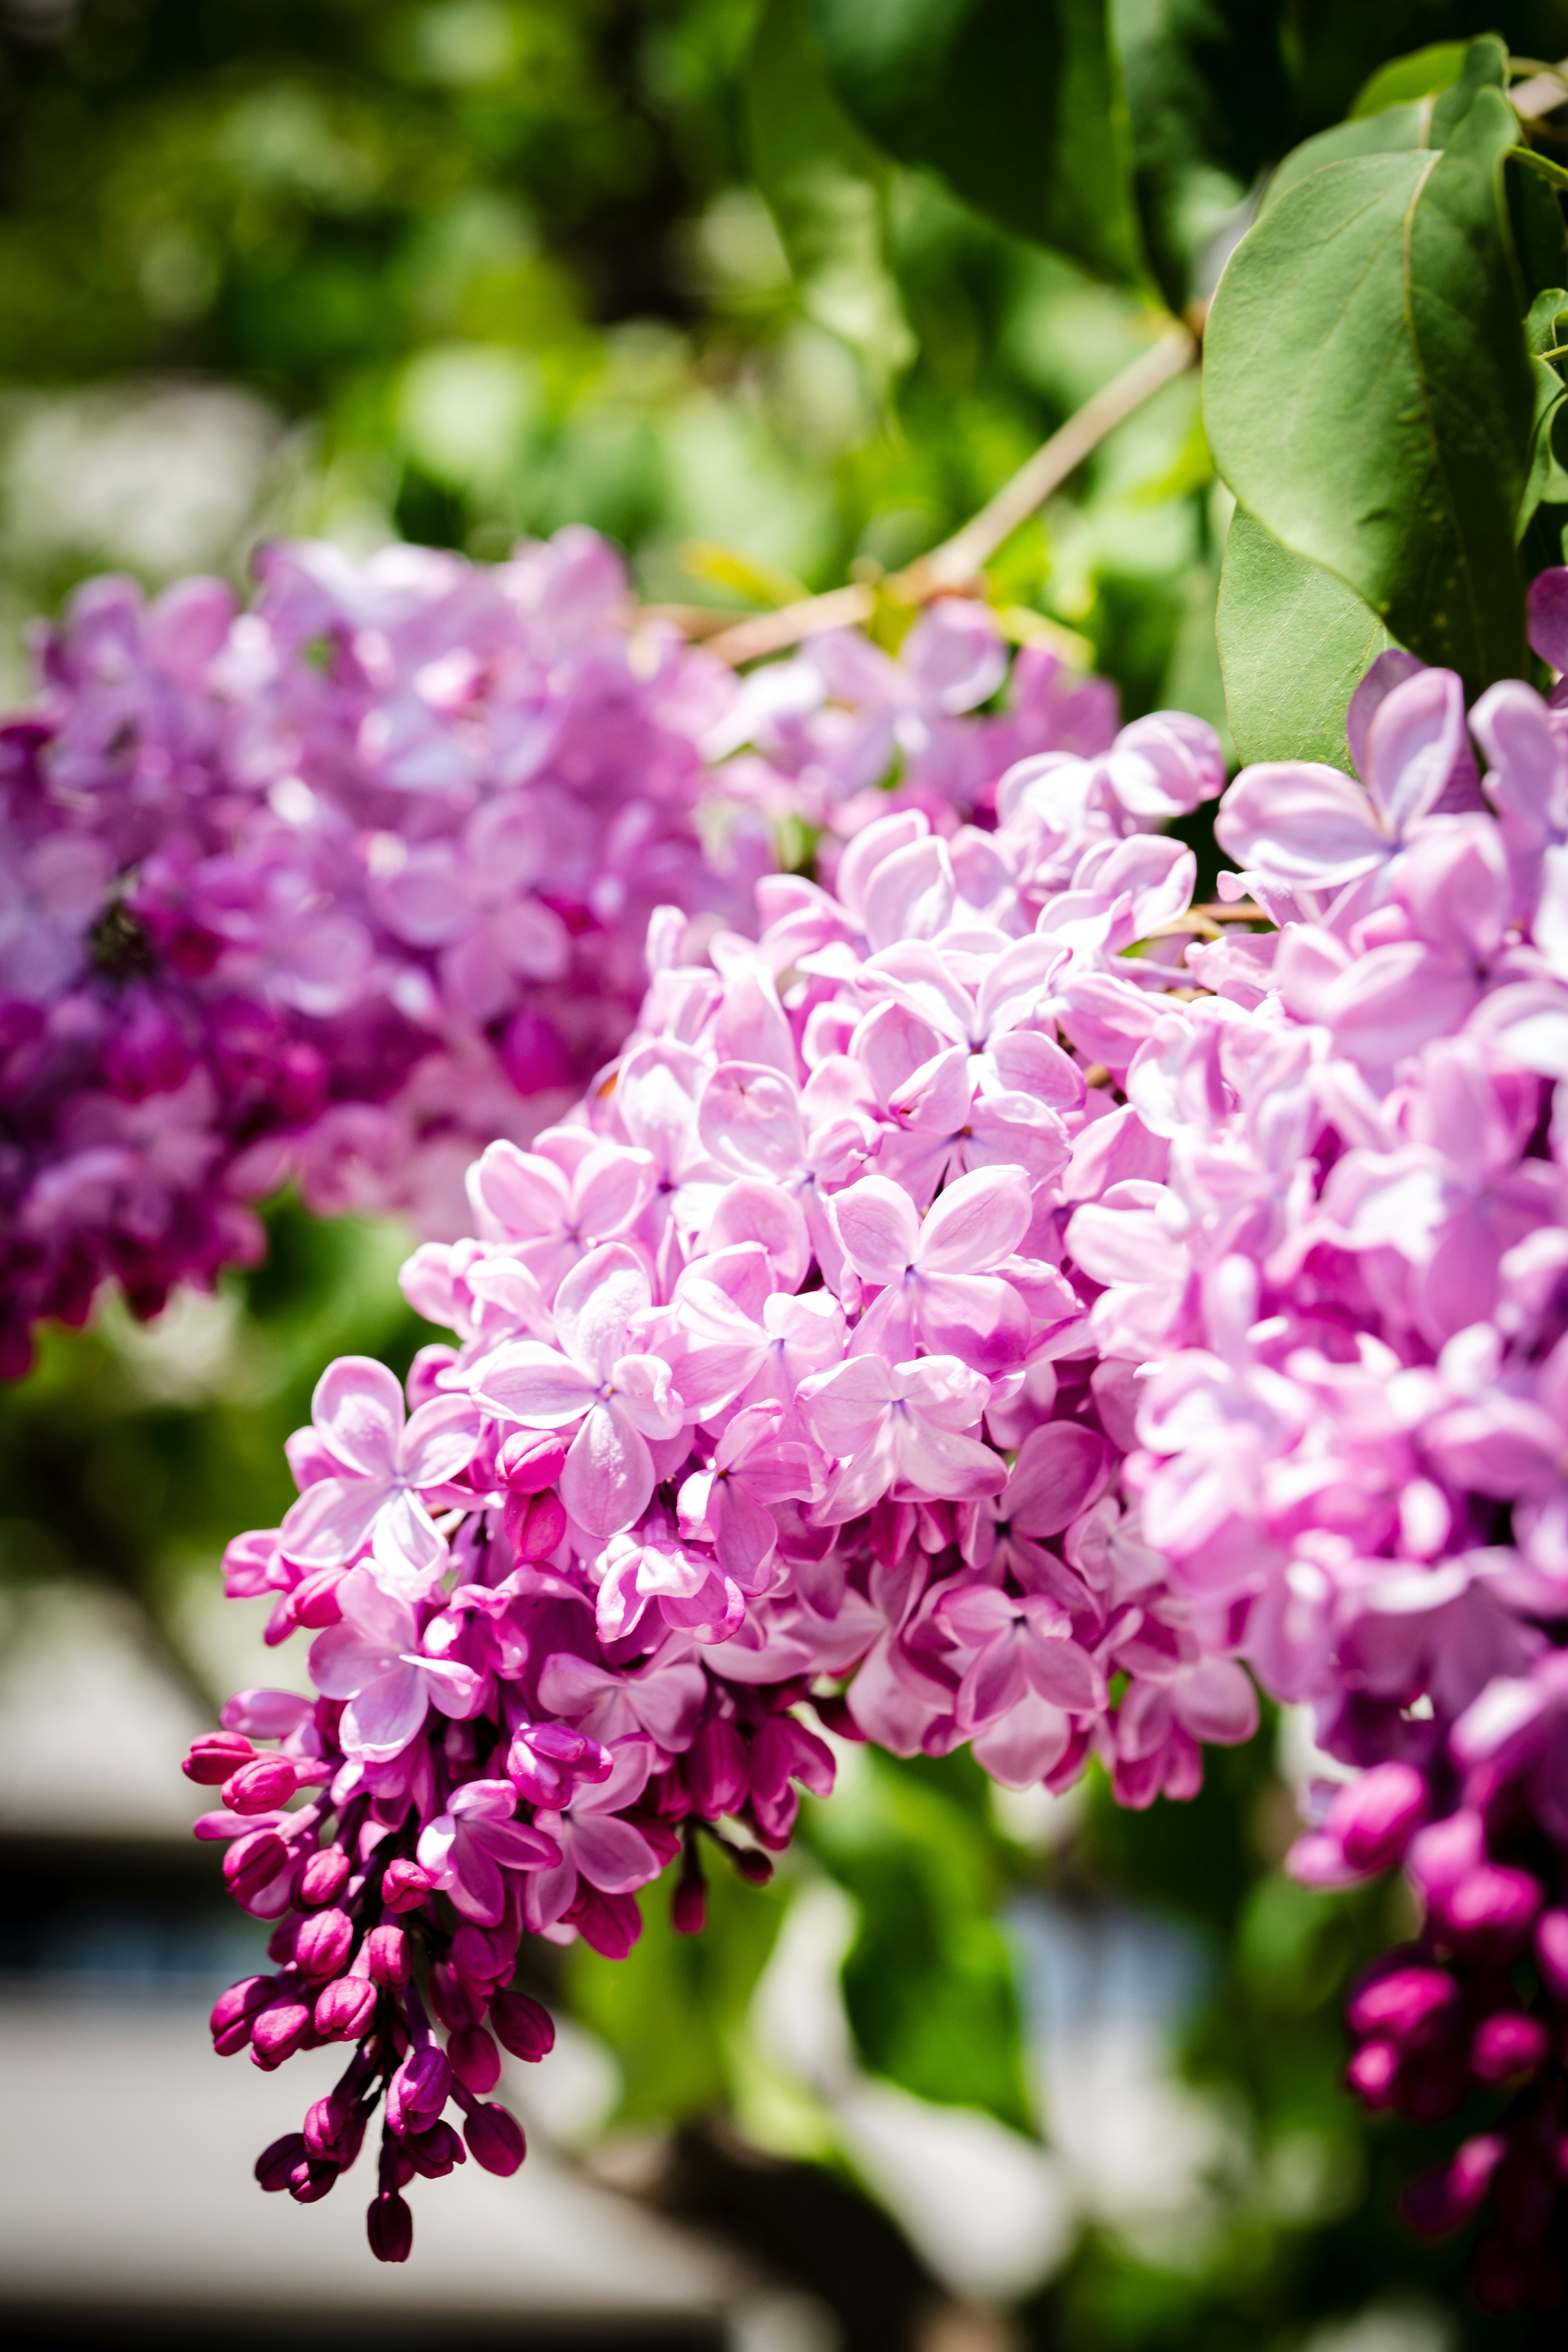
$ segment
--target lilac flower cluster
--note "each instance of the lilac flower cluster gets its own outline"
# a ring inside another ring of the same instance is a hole
[[[525,1934],[624,1953],[640,1930],[637,1894],[679,1856],[675,1925],[701,1925],[704,1848],[755,1878],[789,1838],[801,1787],[826,1793],[834,1762],[819,1727],[932,1755],[966,1744],[1003,1782],[1066,1786],[1098,1752],[1130,1805],[1196,1790],[1202,1740],[1244,1740],[1258,1720],[1252,1685],[1143,1541],[1117,1475],[1132,1433],[1133,1365],[1100,1357],[1098,1289],[1073,1264],[1071,1235],[1088,1203],[1143,1192],[1160,1147],[1116,1084],[1181,986],[1194,854],[1151,828],[1216,794],[1224,771],[1212,730],[1177,716],[1125,728],[1101,758],[1049,753],[1015,766],[998,793],[999,829],[936,833],[920,809],[899,810],[858,831],[839,859],[836,892],[787,875],[760,884],[761,939],[716,931],[701,964],[682,956],[683,918],[656,918],[641,1024],[574,1116],[521,1148],[494,1141],[470,1171],[474,1234],[421,1247],[404,1272],[408,1298],[457,1340],[421,1351],[406,1388],[366,1359],[333,1365],[289,1454],[300,1496],[280,1528],[238,1538],[226,1560],[231,1592],[270,1599],[270,1641],[305,1630],[313,1699],[245,1693],[188,1767],[225,1793],[200,1833],[226,1841],[226,1877],[249,1910],[275,1919],[276,1975],[233,1988],[213,2014],[216,2042],[270,2067],[295,2049],[340,2039],[355,2048],[333,2100],[262,2163],[263,2183],[317,2197],[352,2158],[372,2106],[385,2103],[374,2251],[399,2259],[410,2242],[401,2186],[461,2153],[443,2109],[455,2097],[477,2160],[520,2147],[483,2105],[505,2046],[533,2056],[544,2030],[511,1980]],[[413,1987],[429,1979],[444,2050]]]
[[[186,580],[148,604],[127,581],[90,582],[41,644],[42,705],[0,733],[0,1355],[15,1373],[40,1316],[79,1321],[105,1274],[118,1277],[136,1312],[156,1312],[173,1284],[255,1255],[259,1234],[249,1202],[293,1176],[314,1208],[400,1208],[435,1230],[460,1222],[461,1168],[495,1134],[526,1134],[621,1042],[645,985],[640,944],[654,904],[732,917],[769,859],[763,824],[743,815],[721,836],[696,740],[735,691],[723,667],[655,625],[634,625],[620,561],[594,533],[571,530],[488,569],[427,549],[391,548],[358,565],[324,545],[279,545],[261,552],[256,605],[241,613],[220,583]]]
[[[1432,2122],[1479,2086],[1510,2085],[1512,2103],[1410,2209],[1426,2227],[1451,2225],[1490,2196],[1496,2228],[1478,2256],[1479,2290],[1500,2307],[1561,2297],[1559,2203],[1568,2150],[1568,1721],[1563,1712],[1568,1602],[1568,1115],[1555,1085],[1568,1076],[1568,720],[1522,682],[1494,686],[1467,717],[1459,679],[1389,653],[1352,703],[1348,735],[1363,785],[1328,767],[1295,763],[1247,769],[1225,795],[1215,831],[1242,874],[1221,878],[1221,897],[1249,892],[1279,928],[1194,944],[1188,968],[1210,993],[1183,1006],[1150,999],[1148,1034],[1126,1070],[1125,1094],[1153,1160],[1080,1209],[1065,1238],[1077,1269],[1104,1285],[1089,1322],[1105,1361],[1142,1366],[1137,1447],[1124,1467],[1142,1529],[1205,1647],[1236,1648],[1276,1696],[1315,1705],[1321,1747],[1363,1776],[1338,1792],[1327,1785],[1293,1865],[1310,1884],[1342,1886],[1405,1859],[1426,1912],[1422,1937],[1356,1993],[1352,2084],[1371,2102]],[[1568,667],[1568,574],[1538,582],[1532,611],[1537,648]]]

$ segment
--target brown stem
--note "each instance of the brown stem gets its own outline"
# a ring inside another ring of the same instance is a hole
[[[912,606],[970,586],[992,554],[1034,513],[1114,428],[1135,412],[1154,392],[1190,365],[1198,353],[1198,342],[1186,326],[1176,323],[1097,393],[1059,428],[956,534],[882,583],[882,593]],[[710,649],[733,667],[785,648],[826,630],[865,623],[876,610],[877,591],[858,583],[735,623],[708,639]]]

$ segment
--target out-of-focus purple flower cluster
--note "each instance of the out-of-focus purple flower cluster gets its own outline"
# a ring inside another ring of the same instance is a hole
[[[224,1996],[214,2034],[267,2064],[324,2040],[357,2045],[328,2117],[262,2159],[265,2183],[318,2196],[352,2158],[372,2105],[386,2102],[374,2251],[407,2252],[406,2179],[455,2159],[443,2105],[456,2096],[478,2160],[503,2126],[474,2119],[500,2067],[495,2037],[531,2056],[542,2029],[510,1981],[525,1933],[624,1953],[639,1931],[637,1893],[679,1857],[675,1924],[701,1925],[704,1850],[760,1878],[791,1833],[799,1785],[826,1793],[834,1764],[817,1725],[910,1755],[967,1744],[1001,1781],[1064,1787],[1097,1752],[1129,1805],[1196,1790],[1201,1741],[1246,1739],[1257,1705],[1227,1637],[1206,1645],[1120,1490],[1136,1368],[1100,1357],[1095,1281],[1071,1263],[1081,1204],[1142,1188],[1163,1147],[1116,1087],[1181,985],[1194,853],[1149,828],[1215,795],[1224,772],[1212,730],[1175,716],[1128,727],[1101,758],[1050,753],[1015,766],[998,793],[999,829],[937,833],[918,808],[882,816],[848,841],[833,892],[787,875],[760,884],[761,939],[713,932],[702,964],[683,956],[684,918],[658,916],[648,943],[655,974],[637,1032],[573,1117],[521,1148],[495,1141],[470,1171],[474,1235],[421,1247],[404,1273],[408,1298],[457,1339],[422,1351],[406,1389],[366,1359],[333,1365],[289,1454],[300,1496],[279,1529],[238,1538],[226,1561],[230,1591],[271,1599],[270,1640],[307,1631],[312,1699],[244,1694],[189,1768],[226,1792],[202,1832],[226,1841],[230,1887],[276,1930],[277,1973]],[[430,1980],[446,2051],[409,1986]]]
[[[41,645],[41,706],[0,733],[0,1349],[14,1373],[39,1316],[79,1321],[104,1276],[117,1276],[137,1312],[155,1312],[174,1283],[255,1255],[260,1236],[248,1202],[293,1176],[313,1208],[398,1208],[435,1231],[460,1223],[461,1169],[496,1134],[527,1135],[621,1042],[645,986],[641,941],[654,904],[733,918],[771,858],[761,822],[721,823],[695,742],[735,692],[722,667],[630,611],[620,561],[595,534],[572,530],[494,568],[404,546],[356,564],[325,545],[279,545],[262,552],[255,607],[241,613],[220,583],[188,580],[146,605],[131,583],[91,582]]]
[[[1275,1696],[1316,1706],[1320,1746],[1365,1776],[1337,1794],[1327,1784],[1293,1865],[1310,1884],[1342,1886],[1406,1858],[1426,1916],[1419,1943],[1356,1994],[1354,2087],[1420,2121],[1452,2112],[1478,2084],[1516,2087],[1501,2117],[1411,2210],[1430,2227],[1458,2221],[1492,2192],[1496,2229],[1478,2256],[1479,2291],[1499,2306],[1558,2298],[1565,2282],[1548,2243],[1568,2167],[1568,1730],[1560,1730],[1568,1612],[1568,719],[1521,682],[1494,686],[1467,717],[1459,679],[1394,652],[1379,660],[1352,704],[1347,731],[1363,783],[1323,765],[1254,766],[1225,795],[1215,832],[1243,872],[1220,878],[1221,898],[1251,894],[1280,928],[1193,944],[1187,963],[1208,994],[1181,1007],[1149,1000],[1149,1033],[1126,1070],[1125,1095],[1152,1160],[1079,1211],[1065,1239],[1078,1271],[1103,1284],[1089,1326],[1106,1364],[1141,1365],[1137,1447],[1124,1472],[1142,1528],[1205,1646],[1235,1646]],[[1568,667],[1568,574],[1538,582],[1532,613],[1537,647]]]
[[[879,791],[900,757],[950,830],[1022,751],[1103,748],[1115,726],[1113,689],[1069,677],[1048,653],[1020,656],[1006,718],[962,717],[1003,683],[1008,650],[988,610],[954,601],[916,624],[900,663],[850,633],[745,683],[629,600],[621,561],[594,532],[570,529],[495,567],[421,548],[392,547],[359,564],[323,544],[264,550],[255,606],[241,613],[219,583],[187,580],[147,605],[126,581],[89,583],[41,645],[41,706],[0,729],[0,1375],[23,1370],[39,1318],[80,1321],[103,1278],[116,1276],[138,1314],[260,1248],[252,1202],[293,1178],[312,1209],[398,1211],[429,1234],[463,1229],[463,1169],[493,1139],[527,1139],[624,1041],[647,981],[642,946],[653,908],[672,904],[704,929],[744,920],[782,815],[837,813],[842,831],[890,804]],[[786,746],[747,711],[799,704],[802,663],[818,683]],[[775,756],[716,760],[759,731]]]

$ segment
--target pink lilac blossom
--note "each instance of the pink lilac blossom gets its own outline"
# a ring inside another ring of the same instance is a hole
[[[1384,655],[1352,702],[1347,732],[1362,779],[1301,762],[1245,770],[1223,798],[1215,835],[1242,871],[1220,879],[1222,899],[1249,892],[1279,928],[1194,941],[1186,963],[1205,993],[1186,1003],[1151,998],[1149,1029],[1118,1065],[1128,1119],[1062,1239],[1078,1276],[1101,1286],[1088,1312],[1102,1380],[1136,1417],[1122,1486],[1199,1646],[1242,1656],[1273,1696],[1313,1706],[1321,1748],[1361,1777],[1321,1790],[1292,1865],[1309,1885],[1344,1886],[1404,1861],[1426,1916],[1415,1945],[1382,1963],[1352,2000],[1352,2086],[1371,2104],[1432,2124],[1479,2091],[1500,2093],[1490,2125],[1408,2200],[1415,2225],[1441,2231],[1490,2208],[1474,2273],[1478,2294],[1500,2309],[1560,2301],[1566,2284],[1552,2244],[1568,2160],[1568,1737],[1563,1714],[1568,1615],[1568,1117],[1556,1086],[1568,1077],[1568,720],[1524,683],[1495,685],[1468,715],[1458,678]],[[1538,650],[1568,664],[1562,574],[1538,582],[1531,611]]]
[[[325,544],[278,544],[259,553],[258,597],[244,612],[218,582],[184,581],[149,604],[124,580],[90,582],[40,643],[40,707],[0,728],[0,1375],[22,1370],[39,1318],[79,1322],[109,1276],[141,1316],[156,1312],[178,1280],[204,1283],[262,1246],[253,1202],[292,1179],[312,1210],[398,1212],[428,1234],[463,1230],[463,1170],[489,1140],[527,1141],[623,1043],[647,982],[642,943],[654,908],[673,905],[691,922],[694,954],[709,929],[745,921],[752,881],[773,865],[776,824],[858,793],[857,823],[889,804],[880,789],[898,759],[911,762],[898,798],[941,798],[950,830],[1022,752],[1105,747],[1114,728],[1114,691],[1033,650],[1017,657],[1005,718],[968,715],[1004,681],[1009,651],[986,608],[953,599],[916,624],[900,663],[850,633],[816,657],[812,763],[712,762],[795,664],[737,679],[630,600],[621,560],[595,532],[572,528],[492,567],[429,549],[393,546],[360,563]],[[580,1255],[609,1210],[553,1171],[556,1246]]]
[[[1233,1637],[1165,1573],[1121,1479],[1132,1384],[1096,1336],[1102,1292],[1068,1246],[1084,1202],[1148,1190],[1153,1146],[1113,1085],[1179,1002],[1194,854],[1152,827],[1218,793],[1219,744],[1194,720],[1141,720],[1094,758],[1054,751],[1015,765],[997,793],[997,829],[936,830],[919,808],[895,808],[846,842],[833,890],[783,874],[759,884],[760,937],[713,929],[698,961],[678,910],[650,926],[651,984],[637,1029],[570,1118],[520,1144],[493,1140],[469,1171],[474,1232],[421,1246],[404,1270],[407,1298],[454,1339],[420,1351],[405,1393],[365,1359],[333,1365],[289,1455],[302,1493],[280,1528],[237,1538],[226,1561],[229,1591],[270,1601],[269,1642],[306,1631],[311,1697],[242,1693],[186,1768],[224,1797],[198,1833],[225,1843],[229,1886],[273,1931],[274,1974],[231,1989],[213,2012],[216,2045],[271,2068],[296,2049],[340,2039],[355,2048],[331,2099],[260,2161],[263,2186],[316,2198],[348,2167],[377,2105],[384,2126],[370,2241],[383,2260],[407,2256],[411,2175],[521,2160],[521,2137],[492,2101],[500,2042],[526,2060],[548,2046],[548,2023],[525,1994],[531,1936],[624,1956],[640,1932],[639,1894],[674,1863],[676,1926],[702,1925],[705,1853],[759,1880],[789,1840],[802,1789],[827,1792],[834,1755],[814,1723],[912,1756],[967,1744],[1008,1785],[1066,1787],[1098,1753],[1127,1804],[1195,1791],[1202,1741],[1247,1738],[1258,1709]]]

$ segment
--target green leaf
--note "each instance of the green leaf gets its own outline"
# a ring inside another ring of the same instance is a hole
[[[1344,767],[1349,757],[1344,721],[1348,703],[1373,659],[1392,642],[1378,617],[1334,574],[1319,569],[1280,544],[1239,506],[1229,527],[1220,583],[1216,626],[1227,713],[1238,756],[1245,762],[1300,758]]]
[[[916,349],[883,251],[887,163],[844,110],[834,92],[806,16],[805,0],[771,0],[759,26],[746,66],[743,86],[745,127],[756,181],[776,221],[806,315],[850,346],[879,394]]]
[[[668,1891],[651,1888],[643,1896],[644,1933],[625,1961],[607,1960],[582,1941],[573,1947],[565,1967],[565,1990],[572,2012],[608,2045],[620,2065],[623,2087],[618,2113],[623,2119],[675,2121],[731,2105],[744,2042],[748,2006],[783,1920],[786,1901],[780,1888],[758,1889],[741,1884],[723,1864],[710,1864],[708,1927],[699,1937],[677,1936],[670,1924]]]
[[[1137,283],[1144,273],[1132,189],[1131,131],[1107,21],[1106,0],[809,0],[810,14],[834,82],[851,111],[887,151],[905,163],[933,168],[961,195],[1018,234],[1062,250],[1100,277]]]
[[[818,1859],[857,1901],[859,1926],[842,1969],[846,2006],[859,2056],[868,2068],[930,2102],[981,2107],[1018,2131],[1033,2129],[1012,1954],[996,1919],[1000,1884],[998,1841],[988,1825],[985,1778],[968,1755],[900,1760],[872,1752],[852,1785],[810,1812],[805,1829]]]
[[[1501,197],[1500,169],[1518,128],[1501,91],[1482,82],[1458,120],[1438,121],[1453,92],[1436,102],[1431,128],[1447,145],[1330,160],[1288,188],[1243,240],[1220,283],[1206,342],[1205,420],[1217,467],[1239,500],[1284,546],[1340,576],[1420,658],[1458,668],[1472,691],[1524,668],[1523,582],[1515,552],[1515,527],[1530,473],[1535,394],[1521,319],[1524,306]]]
[[[1428,97],[1449,88],[1460,79],[1469,45],[1463,41],[1436,42],[1378,68],[1363,87],[1348,110],[1348,120],[1368,117],[1390,107]]]

